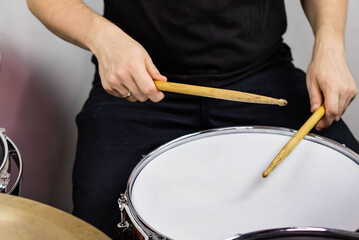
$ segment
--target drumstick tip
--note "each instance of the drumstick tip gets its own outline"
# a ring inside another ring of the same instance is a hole
[[[289,103],[284,99],[279,99],[279,101],[278,105],[281,106],[285,106]]]
[[[267,170],[262,173],[262,177],[265,178],[269,175],[269,172]]]

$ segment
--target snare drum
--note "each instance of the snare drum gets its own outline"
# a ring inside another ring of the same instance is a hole
[[[359,228],[359,156],[349,149],[331,140],[315,135],[308,135],[276,169],[267,179],[262,178],[262,173],[280,150],[296,132],[288,129],[264,127],[237,127],[206,131],[181,137],[158,148],[143,158],[133,171],[129,179],[126,193],[121,195],[119,203],[123,218],[118,227],[125,229],[132,226],[142,239],[178,239],[182,240],[221,239],[250,239],[245,237],[247,233],[279,228],[294,232],[299,227],[310,227],[318,229],[339,229],[351,232],[355,238],[359,238],[357,234],[352,232]]]
[[[9,194],[18,195],[20,191],[22,176],[23,168],[21,156],[19,151],[16,146],[11,140],[11,139],[4,134],[5,130],[2,128],[0,128],[0,192]],[[11,164],[13,161],[17,167],[17,178],[9,178],[14,172],[11,171]]]

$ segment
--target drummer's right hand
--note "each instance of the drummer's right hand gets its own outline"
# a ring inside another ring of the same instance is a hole
[[[158,102],[164,98],[164,94],[157,89],[152,79],[167,81],[166,77],[160,74],[146,50],[137,42],[125,33],[115,25],[110,25],[98,32],[92,42],[90,48],[98,60],[99,66],[99,72],[103,88],[109,93],[120,98],[125,98],[132,102],[139,101],[143,102],[149,99],[154,102]]]

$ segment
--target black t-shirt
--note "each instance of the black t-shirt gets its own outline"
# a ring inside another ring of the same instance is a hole
[[[105,0],[104,16],[111,21],[144,46],[155,64],[162,74],[166,75],[170,81],[212,86],[222,86],[228,83],[236,81],[276,62],[291,59],[290,50],[283,42],[282,36],[286,29],[286,14],[283,0]]]

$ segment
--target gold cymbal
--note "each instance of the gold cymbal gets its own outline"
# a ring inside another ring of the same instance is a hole
[[[80,219],[65,212],[47,205],[31,200],[20,197],[0,193],[0,233],[1,239],[14,240],[55,240],[59,239],[64,240],[110,240],[110,238],[93,226]]]

